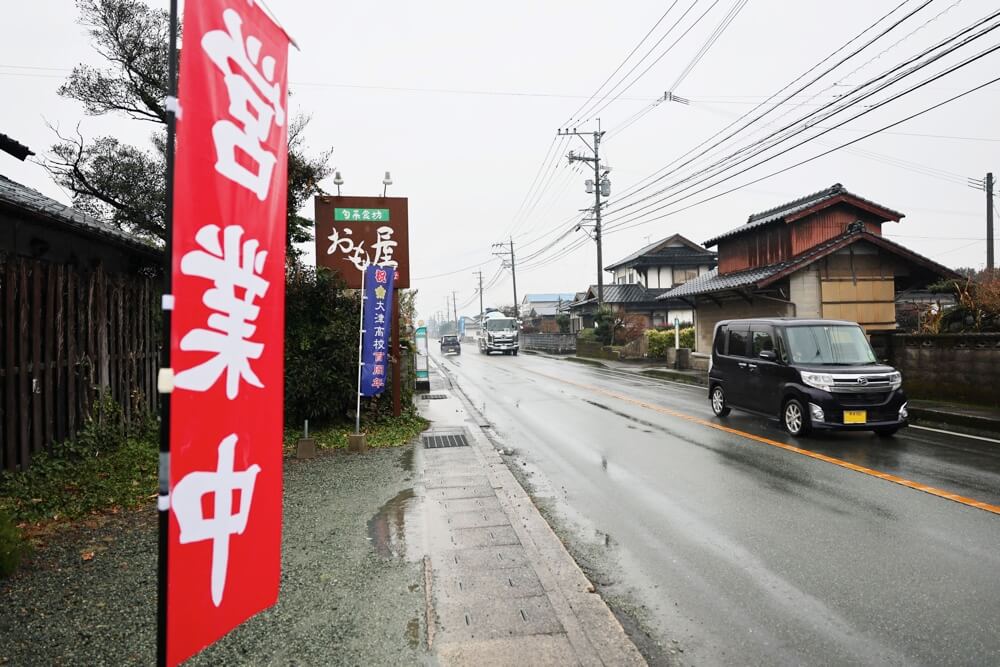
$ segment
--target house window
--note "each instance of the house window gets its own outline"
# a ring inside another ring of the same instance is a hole
[[[690,280],[694,279],[698,276],[698,272],[697,268],[674,268],[673,273],[673,285],[676,286],[683,284]]]

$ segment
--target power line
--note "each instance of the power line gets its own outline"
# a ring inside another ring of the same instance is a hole
[[[815,136],[808,138],[786,150],[781,154],[776,154],[768,157],[753,165],[746,167],[735,173],[722,178],[722,180],[710,184],[689,194],[665,203],[652,210],[645,213],[641,213],[635,212],[629,215],[633,217],[624,216],[617,219],[616,224],[608,226],[611,228],[615,228],[640,219],[645,216],[660,210],[684,200],[722,183],[749,170],[757,167],[814,139],[831,130],[827,130]],[[868,133],[851,141],[845,143],[818,155],[798,163],[792,166],[799,166],[830,153],[863,140],[888,128],[893,127],[899,124],[966,95],[993,82],[988,83],[958,95],[903,119],[879,129]],[[925,85],[930,82],[938,79],[967,64],[973,60],[978,59],[990,53],[1000,49],[1000,45],[997,45],[977,55],[934,76],[883,102],[879,106],[886,104]],[[684,191],[703,183],[719,174],[715,174],[706,177],[701,180],[686,187],[679,192],[659,200],[649,205],[652,206]],[[842,122],[849,122],[858,116],[866,114],[879,107],[869,108],[854,117]],[[782,173],[793,167],[789,167],[772,173],[767,177]],[[629,224],[626,229],[649,221],[645,221],[637,224]],[[758,182],[756,180],[744,185],[747,185]],[[752,156],[743,161],[748,161]],[[705,201],[716,198],[712,197]]]
[[[683,81],[711,48],[740,12],[747,5],[748,0],[737,0],[733,6],[696,54],[669,88],[670,91],[676,91]]]
[[[814,72],[842,51],[846,49],[884,21],[910,1],[904,0],[899,4],[831,53],[760,103],[720,130],[652,174],[642,179],[620,195],[619,199],[624,199],[656,182],[658,176],[728,131],[733,127],[752,115]],[[904,21],[928,4],[932,0],[927,0],[923,4],[885,29],[866,43],[785,97],[779,105],[798,95],[816,82],[896,28]],[[699,154],[712,150],[762,119],[774,110],[776,105],[752,118],[741,126],[713,144]],[[676,168],[690,164],[692,159]],[[646,180],[651,182],[643,185]]]
[[[1000,81],[1000,77],[997,77],[920,111],[850,141],[788,166],[711,196],[677,210],[666,213],[656,217],[626,225],[625,224],[609,226],[609,233],[625,230],[676,214],[738,190],[744,188],[818,159],[836,151],[859,142],[885,130],[908,121],[975,92]],[[716,183],[681,199],[686,199],[719,183]]]
[[[950,42],[1000,14],[997,12],[935,45],[907,61],[881,74],[858,87],[845,98],[889,76],[895,72],[929,54],[936,49],[944,49],[939,53],[929,56],[926,60],[884,82],[858,99],[831,105],[834,109],[817,120],[805,124],[801,124],[819,112],[814,112],[732,153],[718,161],[693,173],[688,176],[645,197],[618,207],[612,212],[619,212],[654,198],[710,171],[716,170],[716,174],[710,174],[681,190],[682,192],[722,172],[744,163],[761,153],[816,127],[816,122],[821,122],[854,106],[956,50],[989,33],[1000,25],[996,23],[966,38],[956,45],[946,46]],[[832,127],[824,129],[817,134],[785,150],[786,152],[889,103],[981,58],[1000,47],[994,47],[969,58],[920,83],[875,104]],[[773,141],[769,146],[764,144],[797,126],[800,126],[790,133]],[[778,156],[773,155],[759,162],[755,167]],[[657,202],[643,206],[640,210],[655,206]],[[661,180],[678,169],[674,170],[656,179]],[[738,158],[739,162],[731,165],[725,164]],[[631,215],[636,215],[640,211],[634,211]]]
[[[453,275],[474,269],[480,267],[492,260],[487,259],[483,261],[452,271],[427,276],[415,277],[413,279],[414,281],[419,280],[428,280]]]
[[[718,4],[719,0],[713,0],[712,4],[669,46],[647,67],[616,95],[598,108],[589,112],[588,121],[594,119],[597,115],[611,104],[617,100],[628,90],[644,76],[648,73],[650,69],[660,62],[701,20]],[[664,36],[661,41],[682,21],[696,4],[692,4]],[[636,65],[637,67],[642,61]]]
[[[566,127],[571,125],[580,111],[587,106],[600,91],[621,69],[655,30],[676,5],[678,0],[675,0],[660,17],[626,57],[618,66],[576,111],[571,114],[567,120],[561,124]]]
[[[517,223],[518,219],[534,189],[550,157],[552,150],[556,143],[556,137],[553,137],[544,156],[526,193],[513,217],[511,226],[508,230],[509,233]]]
[[[589,100],[593,97],[582,94],[502,90],[446,88],[399,86],[321,82],[290,81],[289,86],[294,87],[347,89],[392,92],[419,93],[473,96],[536,98],[567,99],[580,99]],[[66,73],[72,72],[72,68],[58,67],[37,67],[22,65],[0,64],[0,69],[9,69],[60,72],[65,74],[45,74],[26,72],[0,72],[0,76],[20,76],[32,78],[64,78]],[[650,102],[651,98],[637,97],[621,98],[638,102]]]

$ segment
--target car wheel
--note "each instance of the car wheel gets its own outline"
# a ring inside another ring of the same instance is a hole
[[[712,389],[711,396],[711,406],[714,414],[719,417],[726,417],[731,411],[731,409],[727,403],[724,391],[721,385],[717,385]]]
[[[811,430],[811,423],[809,415],[806,413],[801,402],[797,399],[793,398],[786,402],[782,414],[782,421],[785,428],[792,436],[803,436],[808,434]]]
[[[894,436],[898,429],[898,427],[883,427],[874,429],[876,435],[881,438],[890,438]]]

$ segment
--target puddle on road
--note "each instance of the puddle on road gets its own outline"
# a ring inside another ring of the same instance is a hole
[[[406,542],[406,517],[411,500],[415,497],[413,489],[406,489],[384,504],[368,523],[368,536],[377,555],[382,558],[403,558],[407,557]]]

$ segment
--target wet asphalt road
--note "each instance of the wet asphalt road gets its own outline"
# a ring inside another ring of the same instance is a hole
[[[481,356],[467,346],[463,356],[436,357],[490,424],[498,443],[515,450],[531,477],[535,493],[552,501],[559,519],[586,540],[607,534],[609,576],[644,608],[645,624],[661,644],[683,648],[681,662],[689,664],[919,664],[980,665],[1000,663],[1000,516],[684,419],[684,415],[715,423],[704,390],[538,356]],[[1000,506],[1000,444],[910,428],[889,442],[867,433],[836,434],[795,441],[766,420],[733,411],[725,426]],[[607,391],[675,412],[668,414],[602,393]]]

